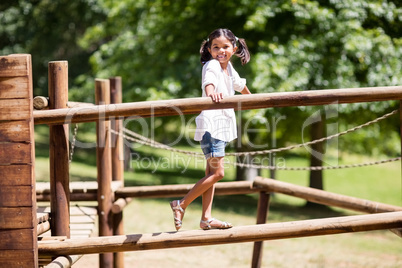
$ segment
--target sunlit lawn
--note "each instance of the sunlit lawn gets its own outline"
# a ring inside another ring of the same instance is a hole
[[[389,231],[368,232],[270,241],[264,243],[263,267],[402,267],[402,239]],[[395,162],[374,166],[324,171],[324,188],[329,191],[375,201],[402,206],[401,162]],[[125,258],[127,267],[250,267],[253,243],[223,245],[136,252],[127,252]],[[204,175],[204,159],[160,150],[151,150],[145,146],[136,149],[131,162],[132,170],[125,172],[125,185],[152,185],[186,183],[194,183]],[[124,221],[126,233],[154,233],[174,230],[173,221],[168,203],[170,199],[134,199],[124,211]],[[318,211],[304,208],[305,200],[276,194],[272,198],[267,222],[278,222],[358,214],[357,213],[340,209]],[[217,196],[214,203],[213,216],[231,222],[236,226],[255,224],[255,220],[258,195]],[[70,172],[71,180],[96,180],[96,169],[93,157],[94,150],[83,151],[78,149],[71,165]],[[183,224],[183,230],[198,229],[201,212],[200,200],[198,199],[187,209]],[[277,171],[276,179],[308,187],[308,171]],[[48,181],[48,158],[40,147],[41,156],[37,154],[36,165],[36,176],[38,181]],[[97,255],[87,255],[73,267],[96,267],[98,260]],[[286,167],[299,167],[308,165],[308,160],[299,158],[291,157],[286,158]],[[338,164],[351,164],[374,161],[365,157],[343,157]],[[228,164],[225,173],[225,181],[232,181],[235,177],[235,167]],[[261,175],[269,178],[269,172],[264,170]],[[182,148],[199,152],[198,148]],[[228,161],[234,161],[233,157],[228,157]]]

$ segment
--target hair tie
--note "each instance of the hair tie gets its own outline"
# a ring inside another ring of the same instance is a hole
[[[235,39],[237,43],[239,39],[236,35],[235,38]]]
[[[209,38],[208,37],[206,41],[209,42]]]

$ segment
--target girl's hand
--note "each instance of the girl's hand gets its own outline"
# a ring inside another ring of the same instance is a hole
[[[216,93],[215,90],[214,86],[211,84],[210,84],[205,87],[206,95],[211,98],[214,102],[219,103],[223,98],[223,93]]]
[[[221,93],[215,93],[215,92],[210,94],[207,96],[211,97],[211,98],[214,102],[219,103],[221,99],[222,101],[223,97],[223,94]]]

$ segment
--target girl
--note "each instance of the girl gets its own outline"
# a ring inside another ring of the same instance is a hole
[[[200,227],[205,230],[212,229],[225,229],[233,227],[230,223],[221,221],[211,217],[211,211],[215,187],[215,183],[222,179],[224,175],[224,163],[225,147],[227,143],[237,138],[237,130],[234,109],[222,109],[218,110],[204,110],[196,119],[196,123],[197,127],[194,139],[200,141],[202,150],[207,161],[206,168],[205,177],[199,180],[194,186],[181,200],[176,200],[169,203],[173,211],[174,220],[176,231],[181,228],[185,210],[189,204],[199,196],[202,195],[202,215],[200,223]],[[219,103],[224,97],[234,95],[236,90],[242,94],[251,94],[246,85],[246,80],[240,77],[231,64],[230,59],[233,55],[240,57],[243,65],[249,61],[250,55],[244,39],[238,39],[229,29],[217,29],[210,34],[207,40],[202,43],[200,51],[203,66],[202,73],[202,96],[211,98],[214,102]]]

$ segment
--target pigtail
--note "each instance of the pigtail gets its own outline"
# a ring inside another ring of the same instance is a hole
[[[241,59],[242,66],[248,63],[250,59],[250,55],[245,39],[241,38],[239,38],[237,39],[239,46],[238,44],[238,48],[235,54],[237,56]]]
[[[200,52],[201,57],[200,60],[201,64],[203,65],[207,62],[212,59],[212,57],[208,50],[209,46],[209,40],[204,40],[201,45]]]

